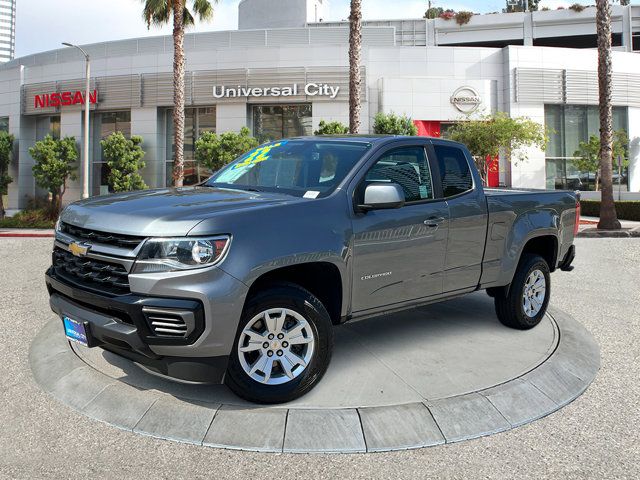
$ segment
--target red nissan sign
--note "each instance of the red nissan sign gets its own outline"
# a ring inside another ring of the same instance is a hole
[[[35,95],[34,99],[35,109],[40,108],[57,107],[84,104],[85,100],[83,92],[79,91],[72,92],[68,91],[66,92],[60,92],[37,95]],[[98,91],[94,90],[93,92],[90,92],[89,100],[91,104],[97,104],[98,95]]]

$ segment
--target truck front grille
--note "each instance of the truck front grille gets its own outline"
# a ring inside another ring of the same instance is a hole
[[[77,239],[125,248],[134,249],[146,238],[142,237],[102,232],[79,227],[62,222],[60,227],[61,231]]]
[[[53,252],[53,266],[57,275],[70,282],[89,289],[117,295],[122,295],[130,293],[128,274],[124,266],[116,263],[111,263],[87,257],[77,257],[70,253],[60,248],[56,247]]]

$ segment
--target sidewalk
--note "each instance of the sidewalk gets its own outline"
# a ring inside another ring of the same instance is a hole
[[[636,237],[640,238],[640,222],[623,220],[620,220],[622,228],[619,230],[598,230],[597,226],[599,219],[598,217],[590,217],[582,216],[580,224],[579,231],[577,236],[584,238],[623,238]]]
[[[49,238],[54,236],[54,229],[34,229],[12,228],[0,228],[0,238]]]

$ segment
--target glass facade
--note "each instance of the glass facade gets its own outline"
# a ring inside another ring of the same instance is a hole
[[[93,139],[92,143],[93,147],[92,177],[92,195],[104,195],[110,192],[107,179],[109,174],[109,169],[103,158],[103,150],[100,142],[113,133],[120,132],[128,139],[131,135],[131,111],[118,111],[116,112],[106,112],[93,114]]]
[[[185,169],[184,185],[191,185],[199,183],[210,176],[211,172],[205,168],[198,167],[195,161],[195,142],[203,132],[216,132],[216,107],[198,107],[196,108],[185,108],[185,115],[184,155]],[[172,174],[175,151],[174,140],[174,132],[172,115],[173,109],[167,109],[165,112],[165,133],[167,157],[166,166],[166,185],[169,186],[173,184]]]
[[[567,189],[594,190],[596,172],[580,171],[575,164],[575,153],[579,148],[580,142],[587,142],[591,135],[599,136],[599,111],[597,106],[577,105],[545,105],[545,125],[550,131],[550,138],[546,151],[546,188],[551,189]],[[628,116],[626,107],[613,107],[613,131],[623,130],[628,132]],[[620,182],[626,186],[628,176],[626,171],[619,172],[614,168],[614,183]]]
[[[260,143],[291,137],[300,136],[308,136],[313,134],[312,117],[312,104],[299,104],[297,105],[263,105],[253,106],[251,114],[253,121],[253,135],[258,139]]]

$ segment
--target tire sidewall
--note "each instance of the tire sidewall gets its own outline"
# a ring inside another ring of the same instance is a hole
[[[292,285],[283,284],[268,289],[258,294],[248,301],[244,309],[238,328],[229,361],[227,373],[227,384],[236,393],[246,399],[258,403],[279,403],[289,401],[302,395],[311,389],[320,379],[326,370],[330,359],[333,342],[333,332],[330,318],[323,305],[312,295],[302,288]],[[288,382],[280,385],[265,385],[249,377],[242,367],[239,360],[238,345],[243,328],[253,317],[268,309],[285,307],[295,311],[307,320],[314,336],[314,351],[311,360],[305,369],[299,376]]]
[[[516,289],[513,293],[518,306],[517,314],[521,323],[531,328],[537,325],[542,319],[546,313],[551,294],[550,271],[547,262],[541,257],[536,255],[527,257],[523,263],[518,276],[518,283]],[[529,317],[525,312],[522,300],[526,281],[531,274],[535,270],[541,271],[545,279],[545,297],[540,311],[533,317]]]

